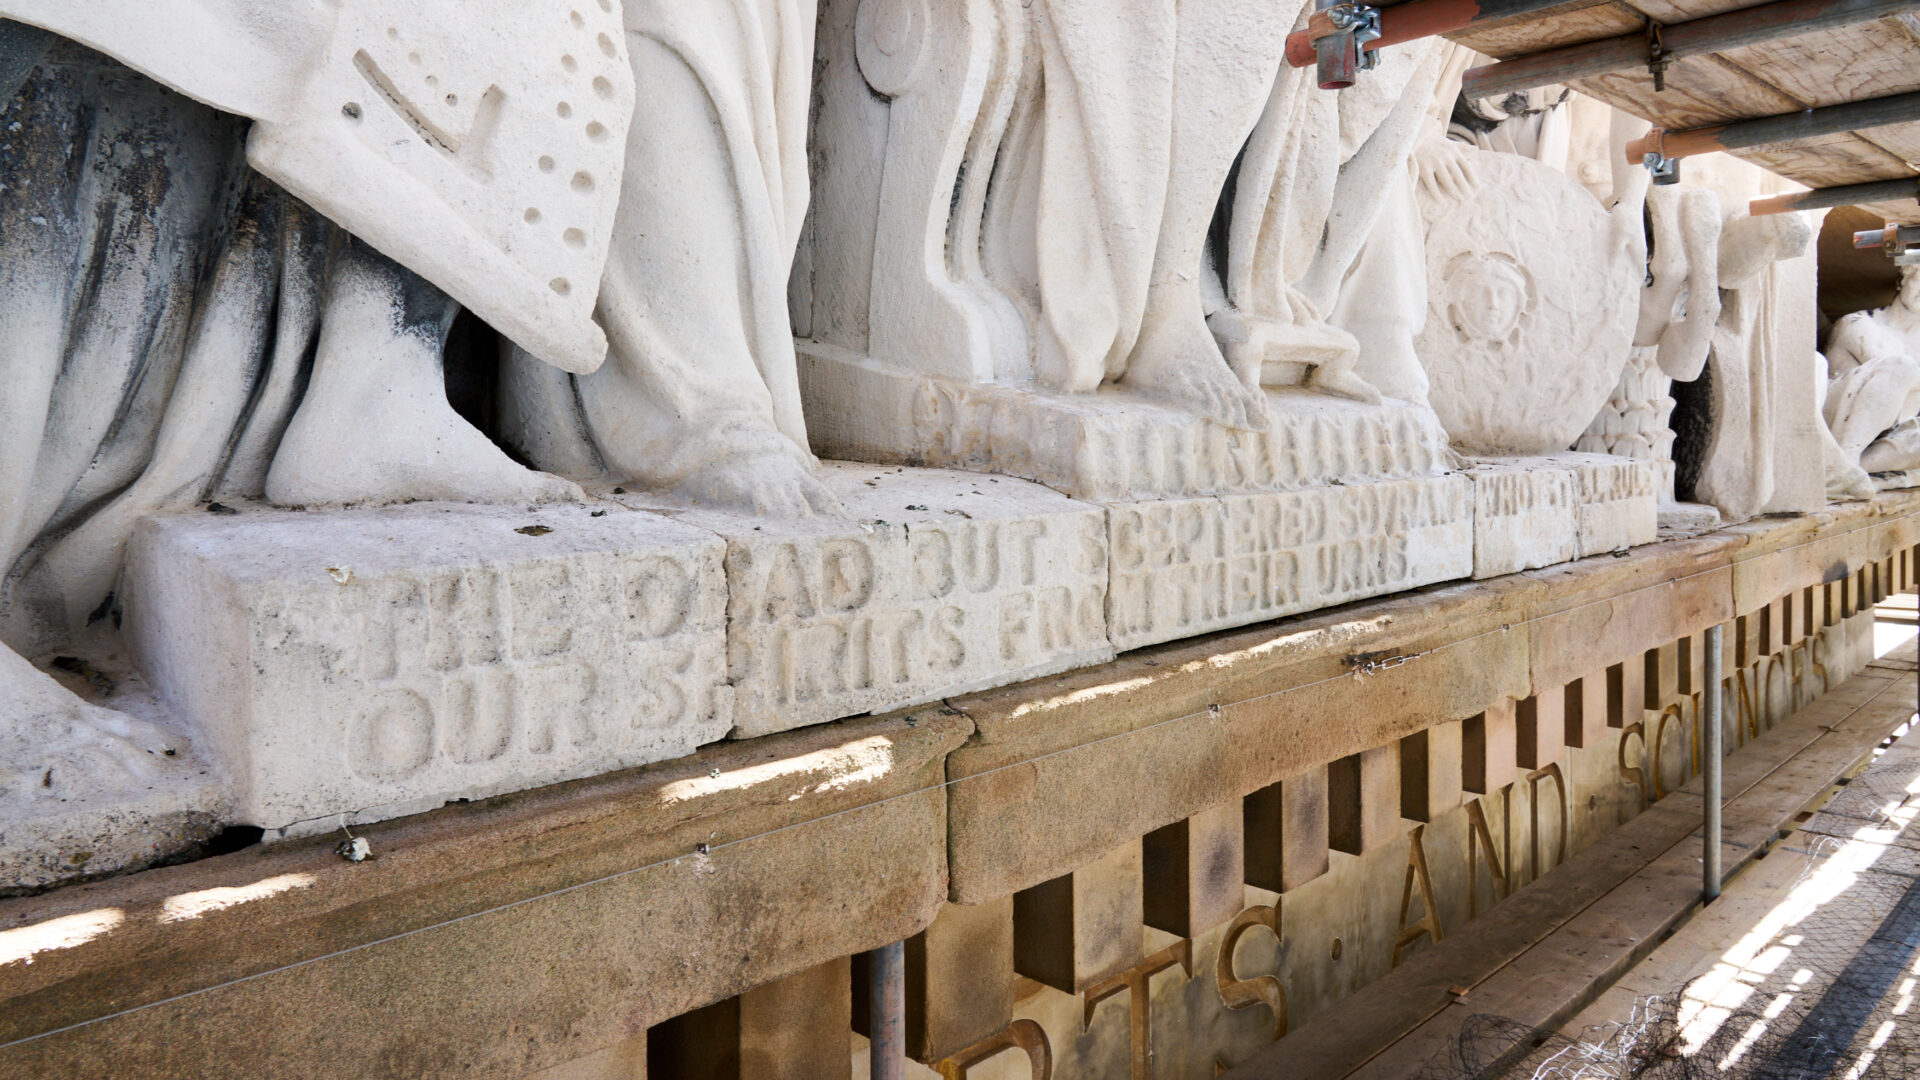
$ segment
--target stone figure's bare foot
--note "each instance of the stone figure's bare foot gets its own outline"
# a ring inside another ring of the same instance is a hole
[[[1127,386],[1227,427],[1252,431],[1264,430],[1268,425],[1264,394],[1248,388],[1228,365],[1197,307],[1190,326],[1186,319],[1149,320],[1132,355],[1123,383]]]
[[[456,412],[446,399],[442,355],[447,333],[458,308],[443,292],[363,245],[353,244],[330,280],[312,381],[277,450],[266,483],[266,496],[275,503],[298,505],[429,500],[512,502],[560,501],[584,497],[576,484],[519,466]]]
[[[845,513],[841,503],[814,474],[810,464],[795,450],[773,449],[752,451],[723,458],[697,468],[674,488],[674,493],[705,506],[760,516],[781,517],[804,517]]]
[[[438,386],[426,389],[389,385],[354,395],[355,400],[305,400],[279,445],[266,485],[266,496],[275,504],[302,505],[433,500],[538,503],[583,499],[580,487],[569,481],[519,465],[451,409]]]
[[[1322,365],[1315,368],[1307,380],[1308,385],[1319,391],[1349,398],[1368,404],[1380,404],[1383,399],[1379,390],[1348,367],[1340,365]]]
[[[38,799],[69,800],[91,794],[119,791],[147,784],[161,775],[179,741],[156,726],[120,712],[88,704],[13,651],[0,646],[0,712],[8,721],[0,735],[0,806]]]

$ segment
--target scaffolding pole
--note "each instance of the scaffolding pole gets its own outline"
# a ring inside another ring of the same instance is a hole
[[[1722,882],[1721,855],[1722,816],[1723,713],[1722,674],[1723,627],[1717,624],[1708,628],[1705,635],[1705,694],[1703,724],[1703,801],[1704,805],[1703,840],[1703,902],[1710,902],[1720,895]]]

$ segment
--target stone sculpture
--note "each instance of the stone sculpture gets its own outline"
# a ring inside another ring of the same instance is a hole
[[[804,140],[812,5],[739,4],[730,21],[676,15],[669,5],[548,4],[481,26],[473,14],[370,2],[277,8],[270,18],[224,0],[74,6],[25,0],[0,5],[8,33],[4,212],[7,378],[0,394],[0,569],[8,743],[0,796],[31,822],[42,804],[67,808],[47,829],[90,828],[78,808],[121,818],[132,851],[153,821],[213,820],[218,796],[201,753],[151,696],[113,635],[127,602],[117,590],[130,537],[145,515],[213,500],[313,505],[435,499],[536,503],[580,499],[575,483],[521,467],[448,406],[440,362],[458,299],[513,339],[509,417],[535,416],[544,399],[511,391],[560,385],[586,403],[595,438],[576,447],[619,479],[672,486],[710,504],[803,514],[839,505],[811,476],[785,314],[785,274],[805,202]],[[636,70],[653,96],[681,107],[642,115],[634,141],[637,183],[623,183]],[[73,650],[71,688],[114,708],[89,704],[21,657]],[[672,736],[702,742],[727,730],[724,701]],[[587,387],[565,387],[609,353],[595,307],[613,332],[612,363]],[[768,58],[749,37],[775,28],[785,47]],[[704,700],[705,659],[681,698]],[[211,41],[231,63],[193,63]],[[711,182],[686,186],[687,170],[703,168]],[[142,668],[168,669],[167,658],[144,655]],[[679,752],[655,739],[634,752]],[[97,46],[153,79],[75,43]],[[615,244],[605,296],[597,286]]]
[[[1894,302],[1886,308],[1849,314],[1835,323],[1825,352],[1832,380],[1826,392],[1823,414],[1845,460],[1869,473],[1899,472],[1920,467],[1920,351],[1920,267],[1901,267],[1900,287]]]
[[[1770,269],[1777,261],[1799,257],[1812,239],[1813,228],[1803,215],[1791,214],[1751,217],[1738,211],[1729,216],[1719,234],[1716,272],[1719,302],[1702,406],[1689,424],[1699,431],[1682,431],[1678,454],[1681,485],[1696,501],[1716,507],[1726,520],[1745,520],[1761,512],[1773,495],[1775,446],[1778,435],[1774,409],[1775,373],[1787,348],[1772,324],[1777,303]]]
[[[1471,186],[1458,197],[1431,200],[1424,205],[1430,306],[1417,347],[1432,384],[1431,403],[1456,446],[1473,452],[1495,454],[1553,453],[1571,447],[1619,380],[1633,341],[1645,255],[1640,198],[1628,196],[1608,210],[1559,171],[1514,154],[1475,154]]]
[[[1110,380],[1234,428],[1264,428],[1264,403],[1233,377],[1207,327],[1202,291],[1204,249],[1213,209],[1277,68],[1287,26],[1276,12],[1218,0],[1176,5],[1045,0],[1033,5],[1034,19],[1022,83],[1000,151],[1007,166],[1030,162],[1022,172],[1007,171],[1008,192],[989,203],[982,236],[986,256],[1036,309],[1035,374],[1042,386],[1085,393]]]
[[[816,131],[820,183],[794,289],[808,415],[821,446],[835,456],[988,469],[1043,481],[1083,499],[1271,489],[1313,482],[1284,463],[1292,448],[1320,443],[1319,426],[1393,424],[1390,474],[1428,471],[1451,463],[1423,397],[1410,321],[1384,312],[1419,311],[1423,274],[1395,261],[1392,243],[1365,255],[1368,237],[1401,228],[1389,207],[1410,211],[1411,194],[1396,187],[1428,104],[1435,69],[1421,56],[1389,55],[1365,89],[1327,95],[1281,61],[1285,32],[1311,12],[1208,5],[1038,3],[835,0],[825,6]],[[1359,344],[1329,318],[1369,333],[1388,396],[1355,367]],[[1389,304],[1334,310],[1347,284],[1351,295],[1394,293]],[[1342,412],[1341,397],[1381,411]]]
[[[703,744],[909,706],[1108,659],[1124,650],[1442,581],[1510,572],[1652,539],[1652,472],[1642,464],[1593,455],[1462,465],[1434,414],[1418,343],[1439,310],[1460,325],[1533,319],[1549,307],[1479,263],[1455,277],[1478,294],[1434,299],[1420,201],[1514,198],[1498,157],[1437,141],[1438,50],[1397,49],[1353,92],[1321,93],[1281,53],[1308,6],[1051,0],[566,1],[473,11],[450,0],[299,0],[267,10],[245,0],[1,1],[0,147],[0,709],[0,888],[29,887],[151,860],[236,821],[289,837],[679,756]],[[1575,222],[1593,257],[1616,258],[1603,209]]]
[[[1378,401],[1383,393],[1425,405],[1426,381],[1412,344],[1425,315],[1426,285],[1416,246],[1406,238],[1418,234],[1408,159],[1421,133],[1439,70],[1439,52],[1429,44],[1387,54],[1364,81],[1336,95],[1317,90],[1311,68],[1282,68],[1241,163],[1232,197],[1223,273],[1226,304],[1210,319],[1233,364],[1250,383],[1275,385],[1299,383],[1365,401]]]
[[[608,364],[594,373],[572,376],[537,364],[521,349],[510,363],[503,403],[505,438],[539,466],[581,480],[602,478],[672,490],[700,504],[787,516],[837,511],[839,503],[815,478],[801,409],[786,285],[808,200],[806,138],[815,15],[811,0],[732,0],[713,10],[663,0],[629,0],[625,5],[632,75],[645,106],[635,115],[621,175],[619,209],[597,310],[610,339]]]
[[[1742,520],[1768,510],[1805,509],[1810,485],[1793,464],[1813,450],[1817,407],[1806,394],[1796,358],[1812,341],[1802,293],[1814,268],[1800,259],[1813,228],[1804,215],[1747,216],[1741,205],[1769,190],[1764,172],[1741,161],[1715,157],[1693,163],[1681,184],[1652,187],[1647,193],[1648,262],[1631,359],[1614,393],[1581,437],[1579,448],[1651,460],[1662,466],[1662,520],[1677,526],[1706,526],[1721,520]],[[1575,143],[1581,152],[1571,168],[1585,180],[1599,175],[1619,150],[1618,138],[1604,151],[1576,124]],[[1615,127],[1640,124],[1615,112]]]
[[[1661,466],[1662,504],[1670,514],[1675,512],[1674,434],[1669,425],[1676,403],[1670,392],[1675,380],[1690,381],[1698,377],[1708,361],[1711,334],[1722,310],[1717,275],[1721,209],[1715,192],[1699,188],[1662,186],[1646,190],[1645,213],[1652,239],[1629,360],[1614,391],[1576,444],[1579,449],[1654,461]]]
[[[600,332],[549,272],[597,277],[611,200],[582,198],[567,219],[538,235],[522,189],[540,172],[531,152],[548,110],[524,64],[505,63],[499,84],[470,89],[432,45],[485,46],[486,37],[443,40],[364,5],[329,27],[319,11],[290,6],[264,22],[218,4],[46,6],[24,0],[0,9],[108,48],[219,108],[206,106],[73,42],[17,22],[8,27],[0,275],[8,349],[0,399],[0,637],[5,650],[0,696],[10,703],[3,779],[17,842],[32,825],[28,805],[64,806],[70,828],[99,828],[102,814],[121,823],[115,846],[149,850],[142,813],[210,819],[205,766],[178,729],[153,725],[155,705],[110,639],[122,613],[115,587],[131,532],[144,515],[210,500],[277,499],[301,504],[422,498],[544,500],[577,496],[574,485],[518,466],[450,409],[441,378],[441,347],[456,306],[441,288],[330,222],[245,162],[246,153],[275,173],[309,157],[318,201],[501,320],[550,360],[584,368],[598,362]],[[114,666],[112,674],[71,656],[62,677],[115,710],[88,705],[23,658],[66,648]],[[600,47],[585,21],[570,26],[562,9],[544,62],[564,70],[561,34],[583,58]],[[326,57],[359,57],[356,92],[322,77]],[[530,158],[507,184],[487,182],[509,151]],[[230,65],[183,63],[210,42],[232,52]],[[392,84],[397,72],[432,88],[436,71],[448,80],[439,98]],[[591,169],[596,137],[583,128],[572,144]],[[631,108],[626,83],[605,82],[617,110]],[[600,138],[617,140],[625,117],[612,115]],[[570,143],[563,132],[546,132],[554,154]]]

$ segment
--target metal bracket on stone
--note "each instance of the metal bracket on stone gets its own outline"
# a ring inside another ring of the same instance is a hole
[[[1380,8],[1365,4],[1344,0],[1320,7],[1310,18],[1307,30],[1317,58],[1317,81],[1319,88],[1339,90],[1352,86],[1359,71],[1372,69],[1378,62],[1378,53],[1365,50],[1364,45],[1382,36]]]

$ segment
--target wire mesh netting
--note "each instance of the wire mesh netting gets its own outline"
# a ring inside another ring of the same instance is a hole
[[[1920,1078],[1920,1013],[1913,1009],[1920,972],[1920,754],[1902,741],[1781,842],[1771,857],[1797,857],[1805,863],[1784,895],[1705,971],[1668,989],[1635,997],[1625,1015],[1575,1031],[1534,1028],[1499,1016],[1473,1016],[1456,1038],[1421,1074],[1429,1080],[1612,1080],[1616,1078],[1750,1080],[1897,1080]]]

